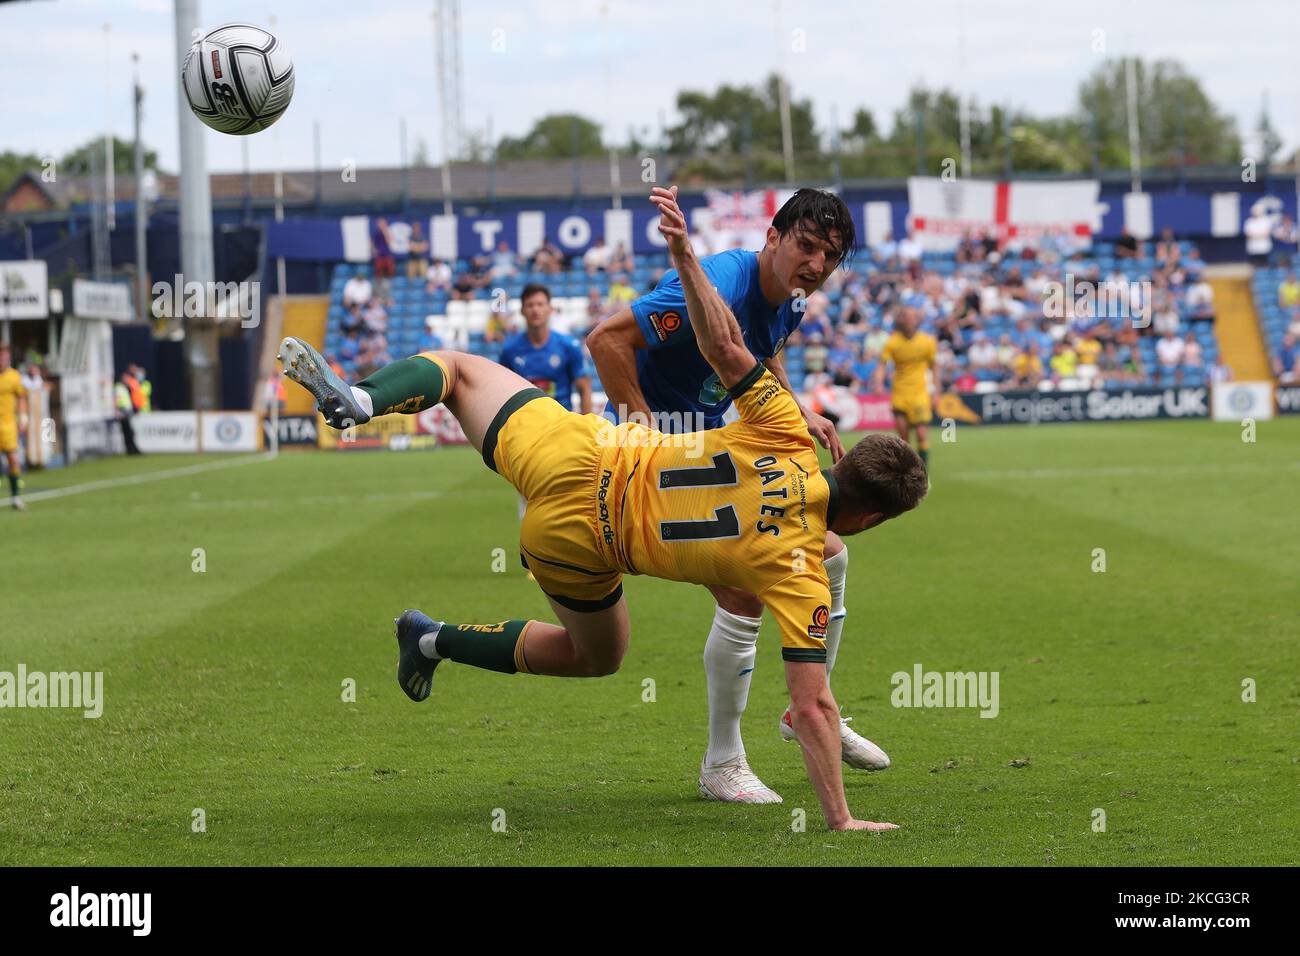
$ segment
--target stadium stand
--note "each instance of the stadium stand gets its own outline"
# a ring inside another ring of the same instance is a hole
[[[1137,257],[1117,256],[1114,244],[1097,243],[1087,251],[1025,249],[926,253],[912,263],[865,248],[808,301],[804,323],[787,344],[784,356],[793,383],[809,389],[823,382],[868,390],[897,308],[913,307],[922,311],[922,329],[939,338],[942,386],[960,391],[1197,386],[1213,381],[1220,362],[1212,289],[1201,279],[1204,267],[1193,243],[1168,241]],[[342,301],[342,288],[355,274],[371,275],[367,264],[337,263],[330,283],[325,352],[351,378],[390,358],[432,347],[458,348],[496,358],[503,337],[518,319],[520,290],[529,282],[543,283],[552,291],[555,327],[583,339],[590,326],[590,300],[598,296],[611,314],[610,291],[619,273],[589,274],[577,256],[557,272],[543,271],[527,260],[516,260],[516,271],[454,298],[452,290],[397,274],[380,324],[350,316]],[[636,255],[624,279],[637,295],[652,288],[670,263],[662,255]],[[454,264],[452,289],[476,264],[462,259]],[[1074,307],[1089,282],[1097,307]],[[492,264],[486,256],[476,266],[480,273]]]
[[[1297,360],[1297,344],[1300,340],[1300,281],[1294,268],[1280,264],[1254,270],[1251,286],[1272,373],[1282,382],[1293,384],[1300,381],[1300,364]]]

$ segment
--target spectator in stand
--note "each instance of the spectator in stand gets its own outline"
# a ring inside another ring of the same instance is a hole
[[[1000,337],[997,346],[997,366],[1003,370],[1009,370],[1017,352],[1017,348],[1013,342],[1011,334],[1003,333]]]
[[[372,250],[372,263],[377,294],[386,299],[391,295],[391,281],[395,274],[395,261],[393,255],[391,233],[386,219],[378,218],[371,236]]]
[[[1204,272],[1205,264],[1198,248],[1193,247],[1184,258],[1182,262],[1182,268],[1189,278],[1193,280],[1201,278]]]
[[[879,319],[875,319],[872,323],[863,342],[864,353],[868,352],[878,355],[882,351],[890,336],[889,331],[884,328]]]
[[[431,294],[440,292],[451,293],[453,277],[450,265],[442,259],[435,259],[430,265],[426,274],[427,281],[426,292]]]
[[[1092,387],[1099,374],[1098,360],[1101,352],[1101,343],[1089,333],[1074,336],[1071,342],[1071,347],[1075,352],[1077,359],[1076,377],[1082,380],[1088,387]]]
[[[872,246],[872,253],[874,258],[880,262],[886,262],[895,257],[898,253],[898,244],[894,240],[891,232],[887,231],[882,241]]]
[[[478,290],[490,284],[491,276],[489,271],[490,261],[485,257],[476,257],[471,260],[468,268],[456,277],[452,291],[452,298],[459,300],[471,300],[475,298]]]
[[[1280,257],[1287,259],[1297,251],[1297,245],[1300,238],[1295,222],[1289,215],[1283,214],[1273,232],[1273,239]]]
[[[608,270],[612,257],[612,253],[605,243],[604,238],[597,238],[582,257],[583,265],[588,275],[594,275],[599,272]]]
[[[372,335],[385,333],[388,325],[388,315],[383,303],[377,297],[372,299],[362,315],[363,328],[365,332]]]
[[[1189,317],[1195,319],[1208,319],[1213,320],[1215,314],[1214,307],[1214,294],[1212,286],[1203,277],[1197,276],[1187,288],[1184,299]]]
[[[1159,300],[1156,305],[1156,312],[1152,323],[1155,334],[1160,335],[1170,332],[1176,335],[1180,330],[1181,320],[1172,298],[1166,295],[1163,299]]]
[[[1116,241],[1114,250],[1116,258],[1127,259],[1139,259],[1143,257],[1141,245],[1136,238],[1130,232],[1125,225],[1121,231],[1121,237]]]
[[[974,392],[979,382],[969,370],[964,370],[953,382],[953,387],[957,392],[964,393]]]
[[[827,359],[833,375],[837,374],[837,369],[846,368],[850,369],[855,359],[854,350],[846,335],[841,332],[836,332],[831,341]],[[848,375],[851,379],[851,370]]]
[[[518,272],[515,256],[510,249],[508,242],[501,240],[498,244],[496,250],[491,256],[490,279],[498,281],[513,278]]]
[[[504,314],[494,309],[489,312],[484,334],[485,343],[493,344],[503,343],[513,332],[513,324]]]
[[[1061,341],[1056,344],[1050,363],[1055,383],[1059,386],[1062,381],[1076,378],[1078,368],[1078,356],[1067,341]]]
[[[1273,246],[1274,221],[1260,201],[1253,206],[1251,214],[1242,226],[1248,260],[1256,267],[1267,266]]]
[[[621,242],[615,248],[608,266],[608,271],[613,272],[631,272],[635,270],[635,263],[634,258]]]
[[[1185,344],[1183,340],[1178,338],[1175,330],[1169,328],[1156,343],[1156,353],[1157,361],[1162,370],[1169,370],[1177,373],[1182,363],[1185,351]]]
[[[804,334],[807,341],[804,351],[804,363],[805,371],[810,374],[820,374],[826,371],[829,353],[829,349],[824,343],[822,332],[807,332],[805,329]]]
[[[408,244],[408,257],[406,263],[406,275],[409,281],[414,282],[429,271],[429,260],[430,244],[424,235],[420,221],[416,220],[412,223]]]
[[[1155,247],[1155,258],[1165,268],[1171,269],[1177,265],[1181,255],[1181,248],[1171,228],[1165,227],[1161,232],[1161,236]]]
[[[418,350],[421,352],[439,350],[444,349],[444,344],[440,336],[436,334],[435,327],[436,319],[433,315],[426,317],[425,324],[425,329],[419,341]]]
[[[905,266],[920,262],[920,255],[924,251],[920,241],[910,229],[898,245],[898,257]]]
[[[1127,374],[1120,359],[1118,350],[1114,342],[1107,342],[1097,362],[1098,373],[1102,381],[1103,387],[1114,387],[1127,382]]]
[[[977,332],[974,337],[973,343],[967,353],[967,357],[971,368],[976,371],[987,371],[997,366],[997,347],[992,343],[984,332]]]
[[[368,304],[373,294],[373,288],[364,271],[359,271],[345,283],[342,293],[342,303],[348,310],[354,305],[362,307]]]
[[[613,276],[607,297],[608,304],[611,312],[618,311],[625,305],[629,305],[638,298],[638,294],[630,285],[625,274],[619,273]]]
[[[363,329],[364,325],[360,304],[353,302],[349,307],[341,322],[341,326],[343,333],[355,332],[359,332]]]
[[[955,251],[955,261],[960,264],[976,263],[982,261],[984,254],[984,248],[972,232],[968,231],[963,234]]]
[[[1036,351],[1031,348],[1024,348],[1017,355],[1011,365],[1013,388],[1022,389],[1030,389],[1037,388],[1043,377],[1043,365]]]
[[[593,326],[615,311],[606,304],[598,287],[593,286],[589,288],[586,305],[586,310],[589,326]]]
[[[338,356],[344,363],[356,363],[361,351],[361,344],[359,334],[359,328],[346,329],[338,350]]]
[[[1193,332],[1188,332],[1184,339],[1184,352],[1182,362],[1184,368],[1200,369],[1204,367],[1203,348]]]
[[[1274,361],[1274,372],[1281,384],[1293,384],[1300,383],[1300,370],[1297,366],[1297,337],[1288,333],[1283,339]]]
[[[567,258],[557,246],[548,239],[543,242],[533,255],[532,267],[535,271],[549,275],[559,274],[567,269]]]
[[[1277,301],[1279,306],[1284,309],[1293,309],[1300,304],[1300,284],[1294,272],[1287,275],[1278,286],[1277,295]]]

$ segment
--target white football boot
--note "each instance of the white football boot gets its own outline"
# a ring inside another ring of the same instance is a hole
[[[733,761],[713,767],[700,766],[699,792],[705,798],[718,801],[753,804],[783,803],[781,796],[763,784],[751,770],[742,754]]]
[[[843,761],[851,767],[866,770],[882,770],[888,768],[891,763],[887,754],[873,742],[857,733],[848,726],[852,719],[840,716],[840,731]],[[786,741],[797,740],[789,707],[780,719],[780,730],[782,738]]]

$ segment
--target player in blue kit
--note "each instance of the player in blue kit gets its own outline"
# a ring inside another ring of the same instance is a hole
[[[551,397],[567,410],[573,410],[573,391],[577,390],[580,397],[580,414],[589,414],[592,410],[591,377],[587,371],[581,345],[573,338],[549,328],[552,311],[550,291],[546,286],[534,283],[525,286],[521,295],[521,309],[525,322],[525,330],[510,337],[504,343],[499,361]]]
[[[701,259],[703,271],[737,319],[750,352],[793,394],[779,355],[787,337],[801,322],[807,297],[820,288],[856,246],[856,230],[847,206],[836,196],[820,189],[799,189],[774,216],[762,251],[732,250]],[[662,431],[688,432],[719,427],[732,401],[696,343],[680,278],[670,269],[656,288],[595,327],[586,340],[609,400],[621,418],[644,416]],[[709,703],[709,744],[701,766],[699,789],[704,797],[732,802],[773,803],[782,800],[749,769],[740,729],[754,666],[763,605],[755,596],[734,588],[709,587],[718,605],[704,651]],[[832,601],[826,631],[828,672],[834,666],[846,615],[843,604],[848,555],[840,538],[829,531],[824,554]],[[840,729],[843,761],[859,769],[885,769],[890,761],[880,747],[853,731],[843,717]],[[839,460],[845,453],[831,421],[800,405],[810,433]],[[795,739],[789,708],[778,725],[785,740]]]

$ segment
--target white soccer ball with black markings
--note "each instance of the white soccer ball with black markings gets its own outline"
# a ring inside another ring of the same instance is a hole
[[[185,96],[193,112],[206,125],[223,133],[245,135],[266,129],[278,120],[288,107],[294,91],[294,72],[291,58],[275,36],[258,27],[242,23],[230,23],[221,26],[196,39],[187,53],[182,67],[181,78]]]

